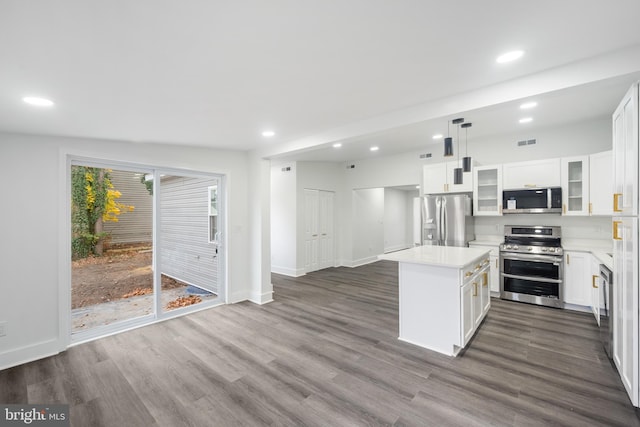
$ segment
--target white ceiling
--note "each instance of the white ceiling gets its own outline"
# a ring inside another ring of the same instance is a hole
[[[539,102],[534,126],[545,126],[609,115],[626,88],[639,75],[640,32],[638,28],[639,0],[485,1],[376,0],[272,1],[162,0],[63,0],[52,2],[28,2],[21,0],[0,0],[0,131],[206,146],[242,150],[256,150],[266,156],[340,161],[364,157],[371,142],[381,146],[380,153],[411,149],[424,144],[433,132],[445,132],[446,121],[460,113],[474,123],[474,136],[504,131],[514,122],[514,107],[523,93]],[[37,110],[22,103],[21,97],[29,95],[49,96],[57,105],[49,110]],[[495,64],[496,55],[515,48],[527,51],[523,58],[513,64]],[[344,141],[343,151],[322,148],[334,141]],[[267,140],[260,135],[264,129],[274,129],[276,136]],[[475,94],[475,102],[464,101],[467,93]],[[421,120],[416,112],[428,111]]]

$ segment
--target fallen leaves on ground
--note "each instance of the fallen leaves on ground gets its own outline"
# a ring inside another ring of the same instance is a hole
[[[199,296],[195,295],[191,295],[184,297],[179,297],[174,300],[169,302],[166,307],[167,310],[193,305],[201,302],[203,300]]]
[[[136,296],[140,296],[150,294],[153,292],[153,288],[137,288],[132,291],[123,295],[122,298],[128,298]]]

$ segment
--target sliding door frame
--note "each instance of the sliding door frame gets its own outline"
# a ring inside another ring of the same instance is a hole
[[[59,221],[60,246],[58,255],[59,269],[58,281],[59,332],[60,352],[74,345],[144,326],[227,303],[228,294],[227,231],[227,194],[226,190],[227,178],[225,174],[164,167],[150,164],[137,163],[77,155],[66,153],[61,156],[61,167],[65,168],[63,188],[60,193],[65,195],[59,210],[61,217]],[[154,175],[153,190],[153,265],[154,310],[151,314],[73,334],[71,318],[71,288],[72,284],[71,261],[71,168],[76,165],[136,172],[147,172]],[[218,179],[219,183],[218,195],[220,216],[219,220],[220,242],[218,249],[218,298],[212,301],[204,301],[196,305],[183,307],[169,311],[162,310],[161,301],[161,277],[160,244],[162,237],[160,229],[161,212],[160,207],[160,196],[161,192],[160,177],[165,174],[178,175],[188,177],[209,177]]]

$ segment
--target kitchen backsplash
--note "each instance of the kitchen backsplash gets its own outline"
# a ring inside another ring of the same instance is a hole
[[[474,217],[475,225],[475,236],[499,236],[504,235],[504,225],[543,225],[562,226],[562,238],[581,239],[612,240],[611,234],[612,226],[610,217],[591,217],[565,216],[549,214],[519,214],[515,215],[506,215],[498,217]]]

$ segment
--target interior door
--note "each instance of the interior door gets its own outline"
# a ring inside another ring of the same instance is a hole
[[[304,189],[305,225],[305,271],[308,272],[319,270],[319,233],[318,229],[319,199],[319,190]]]
[[[319,269],[331,267],[334,265],[334,205],[334,193],[327,191],[318,191],[318,206],[319,210],[318,214],[319,262]]]

